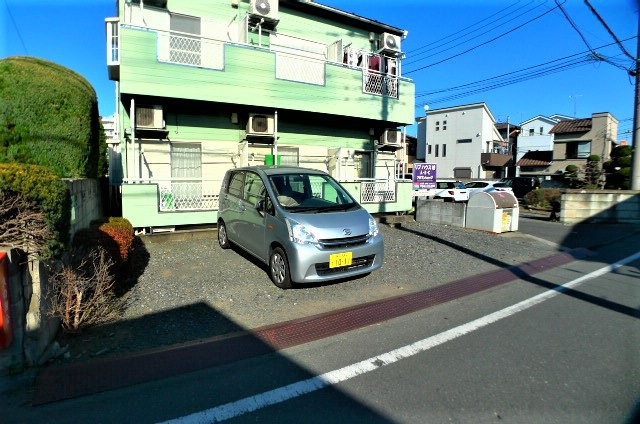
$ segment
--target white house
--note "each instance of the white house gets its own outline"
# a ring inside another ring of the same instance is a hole
[[[494,147],[502,146],[504,141],[495,126],[496,121],[493,115],[485,103],[478,103],[426,111],[426,116],[417,119],[418,125],[418,140],[416,156],[418,160],[437,165],[437,178],[498,178],[506,175],[507,166],[512,165],[512,158],[508,154],[494,153],[501,150]]]
[[[526,153],[538,151],[552,151],[554,143],[554,136],[550,131],[559,121],[575,119],[576,118],[556,114],[549,117],[540,115],[520,123],[521,131],[518,138],[518,146],[516,156],[516,162],[523,158]]]

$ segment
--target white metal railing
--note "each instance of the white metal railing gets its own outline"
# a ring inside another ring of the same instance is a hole
[[[381,180],[377,180],[375,181],[361,181],[361,196],[360,203],[366,204],[367,203],[373,203],[396,202],[396,185],[393,181]]]
[[[158,60],[162,62],[181,64],[219,70],[224,70],[224,46],[229,42],[221,40],[173,31],[168,31],[155,28],[151,30],[158,32]],[[306,52],[296,53],[294,49],[289,49],[285,52],[282,47],[274,46],[274,51],[277,55],[277,63],[276,74],[277,78],[314,84],[324,85],[326,78],[326,62],[336,63],[335,59],[331,60],[316,58],[314,52]],[[404,78],[399,77],[399,66],[394,67],[391,72],[381,72],[373,68],[369,68],[370,59],[374,54],[364,54],[359,62],[353,63],[336,62],[362,72],[362,88],[364,93],[399,98],[399,80]],[[117,18],[107,18],[107,61],[109,65],[118,65],[120,60],[119,53],[119,33],[120,23]],[[139,28],[137,25],[127,24],[126,27]],[[238,44],[247,44],[242,42]]]
[[[161,182],[158,186],[159,194],[159,211],[187,211],[210,210],[217,210],[219,205],[219,192],[221,181],[174,181]]]
[[[219,193],[222,181],[217,179],[172,178],[174,179],[125,179],[122,183],[129,184],[153,184],[157,185],[158,195],[158,210],[162,212],[183,211],[194,211],[217,210],[219,205]]]
[[[381,95],[394,98],[398,98],[398,79],[396,76],[372,71],[363,70],[363,91],[366,93]]]
[[[196,36],[183,33],[163,31],[158,31],[158,57],[159,61],[164,62],[195,66],[220,70],[224,69],[224,42],[204,37]]]

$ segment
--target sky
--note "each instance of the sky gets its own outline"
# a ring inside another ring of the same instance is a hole
[[[416,82],[416,118],[425,116],[425,106],[429,110],[485,102],[498,122],[509,122],[516,125],[535,117],[558,114],[588,119],[593,113],[609,112],[620,121],[618,140],[632,140],[635,81],[629,74],[638,50],[638,0],[398,0],[394,2],[375,0],[319,0],[323,4],[334,7],[408,31],[407,38],[402,41],[402,50],[407,55],[402,64],[402,75]],[[106,61],[105,18],[116,16],[116,0],[0,0],[0,58],[15,56],[33,56],[49,60],[72,69],[87,78],[97,92],[100,114],[108,117],[115,112],[115,83],[108,79]],[[415,135],[415,124],[407,132]]]

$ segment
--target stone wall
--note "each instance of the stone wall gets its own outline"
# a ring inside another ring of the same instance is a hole
[[[623,223],[640,224],[640,191],[622,190],[567,190],[562,193],[561,200],[561,204],[560,221],[565,224],[590,223]]]

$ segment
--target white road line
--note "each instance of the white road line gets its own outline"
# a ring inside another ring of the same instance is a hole
[[[202,411],[186,416],[167,421],[165,423],[178,423],[182,424],[201,423],[214,423],[229,419],[298,397],[347,380],[415,355],[484,327],[532,307],[584,282],[613,271],[620,267],[640,258],[640,251],[611,265],[602,268],[566,283],[563,285],[498,311],[452,329],[380,355],[373,357],[315,377]]]

